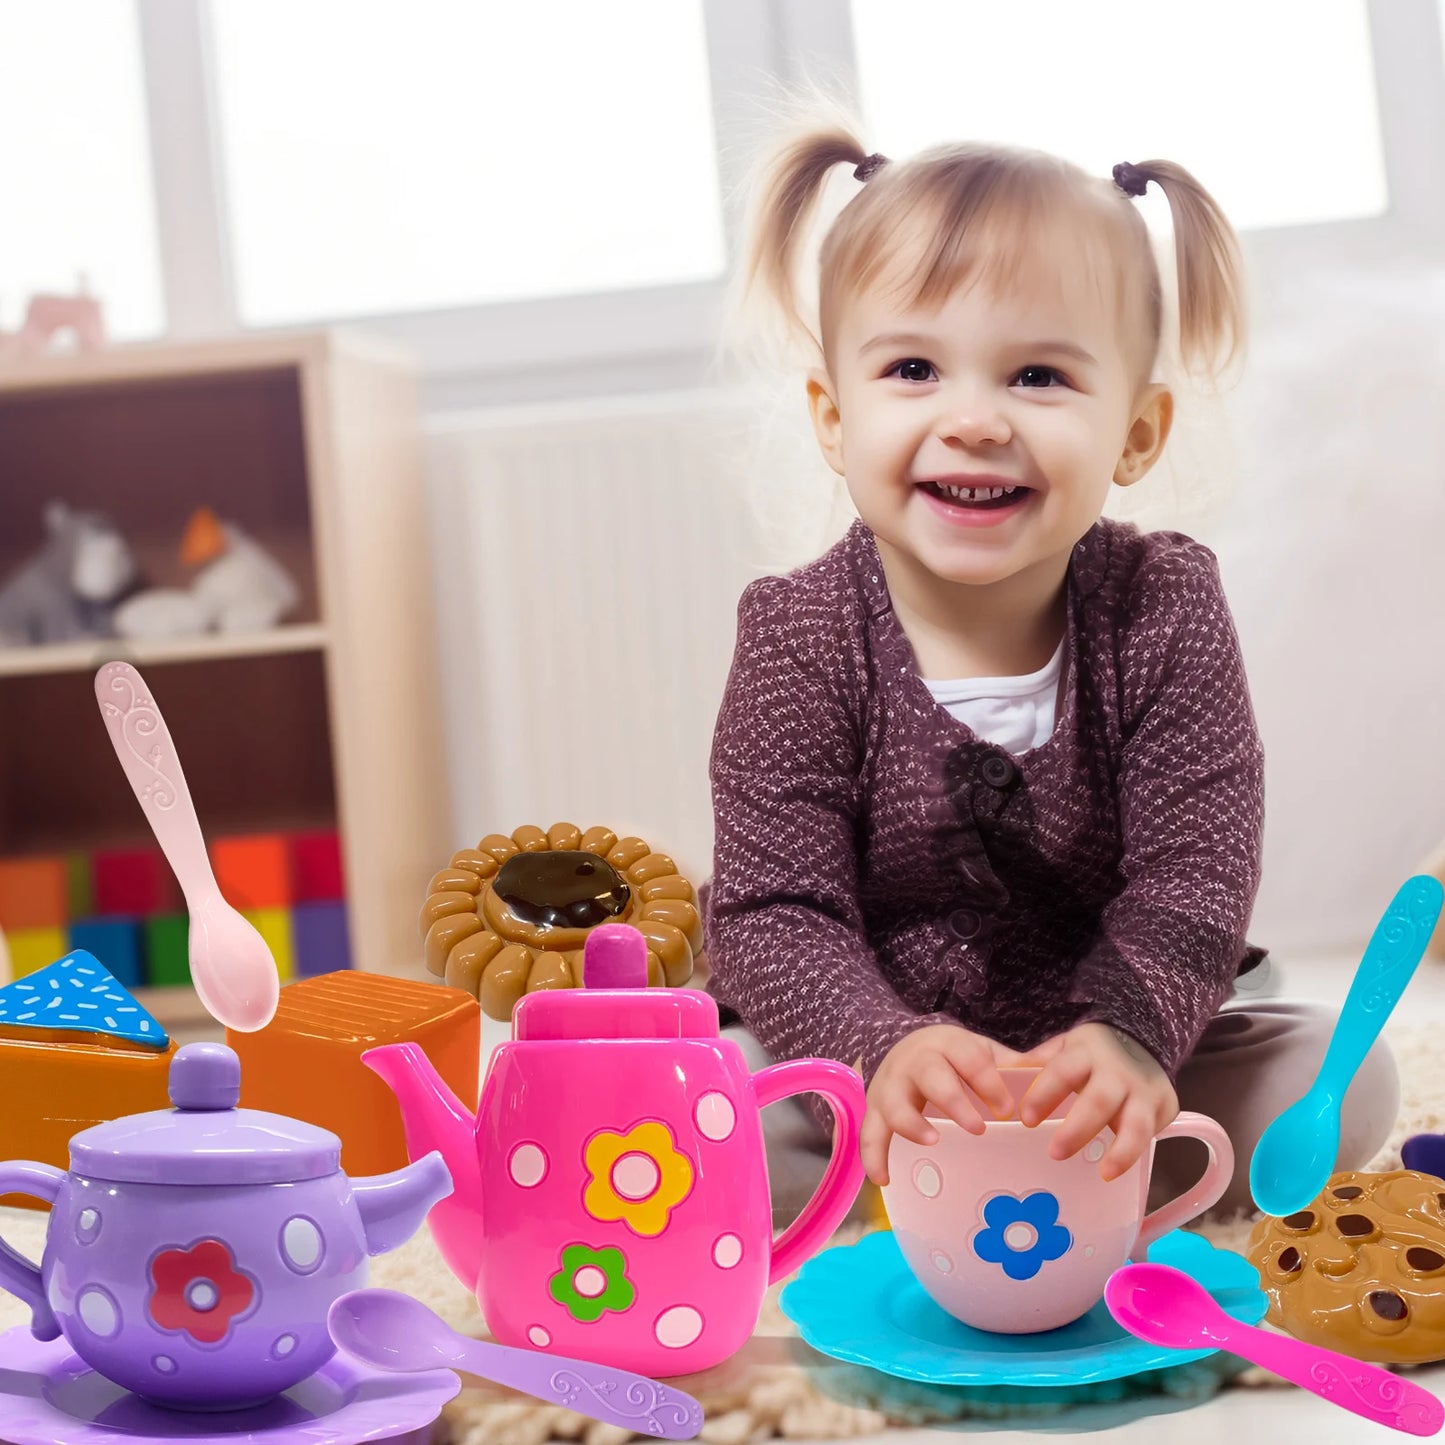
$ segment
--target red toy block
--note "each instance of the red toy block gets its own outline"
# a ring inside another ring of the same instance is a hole
[[[214,872],[223,895],[238,910],[287,908],[291,902],[287,848],[284,835],[277,833],[220,838],[211,846],[211,858]]]
[[[287,839],[290,853],[292,901],[296,903],[311,902],[336,902],[345,898],[345,891],[339,835],[335,829],[318,832],[288,834]]]
[[[132,917],[145,917],[177,911],[181,903],[179,890],[169,866],[158,849],[100,851],[93,856],[94,913],[99,916],[120,915]]]
[[[0,859],[0,927],[7,931],[65,928],[68,919],[67,899],[68,885],[66,862],[63,856]]]

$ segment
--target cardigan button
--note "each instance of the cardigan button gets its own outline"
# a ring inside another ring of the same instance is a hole
[[[981,769],[981,777],[990,786],[1000,790],[1013,781],[1017,771],[1014,764],[1007,758],[996,754],[988,757],[983,763]]]
[[[981,928],[982,920],[978,912],[972,909],[965,908],[954,911],[948,919],[948,928],[956,938],[967,940],[976,936]]]

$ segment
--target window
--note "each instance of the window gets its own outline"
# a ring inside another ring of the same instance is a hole
[[[1108,6],[1051,0],[1011,6],[919,0],[902,7],[888,0],[852,0],[861,97],[879,150],[902,155],[949,137],[1003,142],[1055,151],[1104,176],[1118,161],[1162,157],[1184,164],[1212,191],[1238,229],[1274,227],[1377,216],[1387,200],[1367,11],[1362,0],[1211,0],[1207,3],[1112,0]]]
[[[240,320],[249,325],[466,306],[493,301],[652,286],[716,278],[724,269],[724,242],[702,4],[671,0],[556,0],[544,5],[460,5],[451,0],[306,0],[213,0],[212,21],[225,198]]]
[[[82,286],[105,299],[108,330],[118,339],[132,339],[162,332],[164,317],[140,50],[134,8],[123,4],[96,5],[86,0],[49,0],[44,4],[0,3],[0,54],[5,64],[0,88],[0,212],[0,324],[11,329],[20,321],[26,297],[37,291],[73,293]]]

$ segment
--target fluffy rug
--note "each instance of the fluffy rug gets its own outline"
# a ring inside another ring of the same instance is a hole
[[[1096,1411],[1099,1426],[1118,1422],[1120,1403],[1149,1395],[1148,1411],[1158,1413],[1162,1396],[1183,1407],[1210,1395],[1222,1385],[1265,1385],[1276,1378],[1220,1357],[1127,1380],[1073,1390],[1017,1391],[934,1387],[896,1379],[824,1358],[802,1342],[777,1305],[781,1284],[769,1291],[755,1335],[744,1349],[718,1367],[676,1382],[702,1401],[709,1416],[701,1438],[710,1445],[744,1445],[775,1438],[815,1440],[870,1435],[891,1426],[917,1426],[964,1419],[1043,1418],[1069,1410],[1071,1427],[1087,1430]],[[583,1445],[620,1445],[630,1434],[495,1386],[472,1380],[447,1408],[436,1432],[436,1445],[541,1445],[550,1440],[578,1441]],[[1402,1027],[1389,1033],[1401,1070],[1403,1105],[1395,1133],[1370,1168],[1399,1168],[1399,1145],[1412,1132],[1445,1130],[1445,1076],[1438,1068],[1438,1033]],[[453,1279],[424,1230],[401,1248],[373,1261],[371,1283],[415,1295],[461,1331],[482,1337],[486,1333],[473,1298]],[[43,1243],[45,1214],[0,1210],[0,1233],[24,1254],[37,1259]],[[1204,1222],[1199,1229],[1217,1245],[1242,1250],[1253,1220],[1246,1218]],[[28,1313],[17,1299],[0,1292],[0,1332],[28,1320]],[[840,1232],[835,1243],[849,1242],[862,1232],[857,1226]]]

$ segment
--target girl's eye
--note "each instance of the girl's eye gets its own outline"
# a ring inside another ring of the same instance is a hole
[[[1066,381],[1062,374],[1051,367],[1039,365],[1025,366],[1017,375],[1016,384],[1026,387],[1037,388],[1046,388],[1056,384],[1065,385]]]
[[[932,364],[920,358],[910,358],[895,364],[888,373],[908,382],[927,382],[937,378]]]

